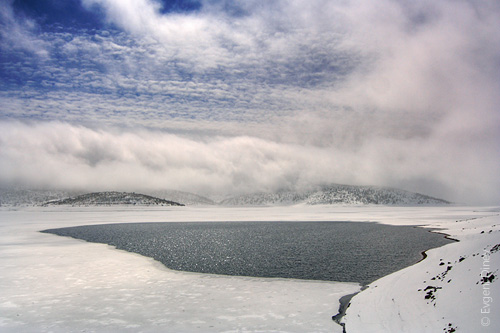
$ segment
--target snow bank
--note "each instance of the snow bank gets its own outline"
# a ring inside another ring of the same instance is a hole
[[[500,280],[500,218],[497,214],[490,217],[475,217],[450,219],[432,225],[442,228],[444,232],[461,241],[440,248],[427,251],[427,258],[422,262],[373,282],[368,288],[353,298],[344,318],[346,332],[500,332]]]

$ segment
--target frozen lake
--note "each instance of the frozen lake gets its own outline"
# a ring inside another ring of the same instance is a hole
[[[215,222],[236,221],[302,222],[313,224],[323,221],[364,221],[368,227],[380,224],[406,226],[423,225],[427,228],[439,228],[461,241],[429,251],[426,260],[375,282],[389,280],[387,284],[374,285],[356,297],[348,323],[356,332],[368,327],[375,332],[402,331],[398,325],[423,328],[405,331],[441,331],[450,321],[475,332],[478,328],[481,300],[470,301],[474,295],[482,295],[482,284],[476,284],[482,262],[480,257],[471,255],[498,243],[497,233],[488,231],[500,222],[477,218],[496,214],[482,208],[460,207],[380,207],[292,206],[288,207],[170,207],[154,208],[141,207],[64,208],[23,207],[0,209],[0,332],[71,332],[82,331],[105,332],[241,332],[250,331],[273,332],[342,332],[342,328],[330,319],[338,312],[339,298],[360,290],[360,283],[280,278],[245,277],[171,270],[153,259],[106,245],[39,232],[43,230],[88,225],[172,222],[211,224]],[[436,306],[427,303],[419,289],[426,287],[431,279],[447,267],[440,265],[440,259],[454,263],[461,256],[468,256],[447,275],[456,274],[450,283],[445,282]],[[485,244],[476,244],[476,237]],[[397,328],[385,329],[388,324]]]
[[[452,242],[443,236],[422,228],[407,226],[393,226],[374,223],[340,222],[262,222],[241,222],[133,223],[78,226],[69,228],[51,229],[44,231],[62,236],[68,236],[93,242],[109,244],[120,249],[154,258],[169,268],[183,271],[242,276],[291,278],[348,282],[357,282],[365,284],[415,263],[421,259],[423,251]]]

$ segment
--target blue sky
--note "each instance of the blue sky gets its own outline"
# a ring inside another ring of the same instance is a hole
[[[497,202],[500,197],[500,124],[498,107],[500,100],[500,5],[495,1],[428,1],[380,0],[314,1],[249,1],[57,0],[19,1],[6,0],[0,4],[0,166],[0,183],[42,187],[126,189],[172,188],[207,194],[275,190],[281,188],[300,188],[328,182],[394,186],[464,202]]]

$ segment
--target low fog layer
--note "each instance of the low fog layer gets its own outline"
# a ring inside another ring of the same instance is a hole
[[[79,16],[93,18],[91,28],[78,25],[78,16],[70,27],[48,15],[42,19],[8,1],[0,5],[1,33],[0,148],[0,184],[97,190],[124,190],[175,189],[204,194],[242,193],[300,188],[327,183],[392,186],[464,203],[498,203],[500,196],[500,4],[495,0],[465,1],[341,1],[248,1],[237,5],[222,1],[201,1],[190,9],[169,10],[158,1],[83,0],[78,4]]]
[[[476,149],[474,145],[459,146],[440,137],[409,140],[399,140],[392,138],[381,138],[367,141],[358,147],[345,148],[286,143],[248,136],[226,137],[210,137],[197,140],[181,136],[154,131],[97,130],[60,123],[42,123],[34,126],[17,123],[2,123],[0,131],[0,164],[2,185],[22,184],[37,187],[86,189],[91,190],[143,190],[176,189],[204,194],[224,194],[299,188],[306,188],[311,185],[334,182],[352,184],[388,185],[416,191],[452,200],[470,203],[491,202],[498,197],[498,179],[495,175],[496,165],[482,162],[493,159],[488,149]]]

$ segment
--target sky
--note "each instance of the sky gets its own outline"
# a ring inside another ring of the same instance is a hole
[[[424,0],[416,2],[407,0],[303,0],[275,1],[175,0],[3,0],[0,5],[0,186],[101,190],[149,190],[172,189],[210,195],[307,188],[328,183],[389,186],[427,194],[460,203],[496,204],[500,203],[500,4],[497,0]]]

